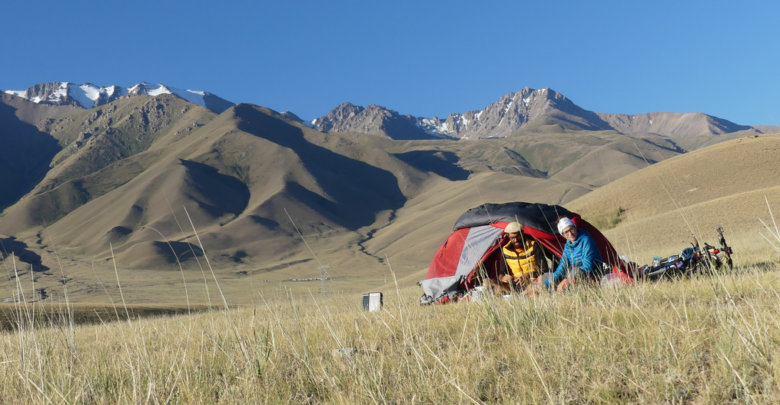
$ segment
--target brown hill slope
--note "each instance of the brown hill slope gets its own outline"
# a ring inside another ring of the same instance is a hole
[[[780,147],[780,135],[763,135],[732,140],[670,159],[624,177],[568,204],[567,208],[580,213],[586,218],[604,227],[615,226],[606,233],[626,254],[631,252],[645,260],[650,256],[668,254],[680,249],[691,240],[690,235],[695,232],[703,240],[714,241],[714,226],[723,225],[735,244],[739,244],[745,260],[749,258],[749,252],[765,250],[768,246],[757,234],[763,227],[757,219],[770,220],[765,196],[773,208],[780,207],[780,162],[777,158]]]
[[[666,139],[658,136],[638,137],[629,137],[610,131],[595,132],[582,131],[565,133],[539,133],[529,132],[503,139],[494,139],[475,142],[465,142],[448,140],[413,141],[401,142],[355,134],[343,133],[342,135],[356,142],[381,148],[422,171],[434,173],[453,181],[466,180],[471,173],[494,172],[541,178],[552,178],[559,182],[570,183],[589,189],[593,189],[646,166],[645,158],[650,165],[685,152]]]
[[[270,110],[241,104],[191,131],[173,131],[182,122],[191,122],[184,113],[164,131],[150,134],[151,139],[130,156],[103,165],[91,164],[90,155],[110,148],[112,139],[133,139],[118,131],[93,138],[104,139],[103,150],[80,145],[77,152],[59,162],[39,188],[10,209],[0,221],[0,233],[18,237],[32,248],[39,247],[43,262],[54,268],[53,246],[63,247],[75,263],[90,263],[94,256],[100,264],[109,259],[111,247],[121,268],[145,270],[175,269],[175,259],[179,256],[187,268],[196,268],[202,254],[183,208],[187,208],[212,262],[221,270],[272,280],[319,276],[317,261],[333,265],[330,275],[349,285],[375,284],[385,276],[384,257],[399,262],[399,275],[425,267],[443,238],[450,232],[453,221],[464,211],[485,201],[496,202],[521,200],[558,203],[570,201],[617,176],[636,170],[636,158],[626,151],[637,147],[646,155],[659,160],[680,153],[658,139],[637,140],[613,133],[530,134],[510,139],[480,142],[430,141],[397,141],[357,134],[322,134]],[[53,125],[61,139],[85,126],[75,119]],[[135,113],[133,98],[123,108]],[[291,219],[307,240],[304,245]],[[131,121],[116,112],[117,122]],[[592,180],[581,173],[598,173]],[[565,169],[575,163],[579,170]],[[318,255],[315,261],[309,248]]]
[[[624,134],[658,134],[669,136],[714,135],[718,135],[742,131],[750,131],[752,127],[735,124],[729,121],[701,113],[683,113],[655,112],[635,115],[617,114],[608,114],[596,113],[599,117],[608,123],[610,127]]]
[[[23,195],[31,190],[45,175],[48,170],[51,159],[60,151],[61,147],[56,139],[46,132],[41,123],[72,112],[78,109],[73,107],[38,105],[12,95],[2,93],[0,97],[0,180],[0,209],[12,204]]]
[[[69,291],[87,301],[104,294],[95,284],[95,278],[114,271],[109,265],[112,251],[122,271],[173,270],[178,256],[187,268],[197,269],[203,255],[188,219],[189,213],[212,262],[228,286],[240,287],[255,278],[280,280],[318,276],[309,248],[324,262],[340,268],[329,275],[349,284],[354,279],[366,284],[365,273],[382,266],[373,258],[361,253],[357,246],[370,230],[385,225],[395,210],[427,184],[432,175],[423,173],[379,149],[367,147],[336,135],[322,134],[291,121],[268,109],[240,104],[190,134],[174,142],[142,152],[23,199],[0,218],[0,234],[17,236],[21,247],[40,253],[43,270],[36,274],[36,284],[54,296],[62,293],[62,283],[67,282]],[[182,276],[144,272],[124,286],[146,300],[155,300],[153,292]],[[64,216],[52,219],[45,230],[37,215],[53,211],[60,211]],[[65,274],[47,271],[65,261]],[[303,233],[307,243],[303,243],[297,231]]]
[[[163,95],[158,97],[142,96],[124,99],[90,110],[83,110],[62,117],[50,123],[48,130],[62,145],[68,145],[53,160],[53,169],[38,187],[38,192],[48,190],[71,179],[96,172],[114,162],[130,157],[154,147],[159,147],[182,137],[213,119],[216,115],[206,109],[169,95]]]
[[[26,198],[26,214],[17,213],[15,222],[22,221],[21,227],[13,227],[12,231],[17,232],[29,226],[38,226],[44,223],[53,223],[75,209],[125,183],[150,166],[152,158],[160,154],[138,155],[144,151],[155,148],[182,136],[213,118],[214,114],[206,109],[173,97],[137,97],[122,100],[91,110],[78,109],[58,117],[37,121],[42,130],[37,136],[49,143],[38,142],[36,146],[40,159],[40,175],[34,188]],[[36,139],[25,132],[16,131],[15,136],[31,140]],[[131,159],[101,173],[104,168],[128,158]],[[40,152],[50,144],[52,152],[44,155]],[[48,107],[24,102],[35,107]]]
[[[171,257],[160,250],[161,238],[143,227],[152,227],[174,240],[192,236],[191,231],[180,232],[171,213],[171,208],[181,223],[186,216],[182,207],[187,207],[206,244],[214,252],[244,257],[261,255],[271,261],[290,255],[298,241],[289,222],[281,223],[285,210],[300,221],[303,232],[350,234],[373,224],[378,213],[399,208],[414,189],[425,183],[426,176],[382,151],[370,149],[332,135],[324,135],[287,121],[272,111],[240,104],[183,139],[110,164],[92,173],[66,180],[27,197],[9,211],[0,224],[0,233],[29,237],[40,230],[39,213],[60,212],[57,216],[49,217],[50,231],[57,236],[59,242],[76,248],[73,253],[106,255],[109,242],[113,244],[121,266],[153,268],[171,261]],[[363,160],[352,159],[348,155],[361,155]],[[399,179],[383,166],[399,174]],[[44,245],[50,241],[43,236]]]
[[[282,282],[296,288],[320,288],[290,279],[320,276],[319,265],[329,265],[335,289],[360,289],[381,283],[387,273],[386,256],[401,278],[426,266],[457,217],[467,209],[485,202],[526,201],[566,203],[652,162],[665,160],[684,152],[661,136],[629,137],[612,131],[528,132],[507,138],[472,142],[445,140],[399,140],[353,133],[326,134],[311,129],[292,118],[261,107],[241,104],[218,116],[176,98],[126,98],[90,111],[78,111],[43,121],[43,132],[65,149],[52,159],[54,166],[36,189],[0,216],[0,234],[16,237],[15,244],[40,256],[40,268],[56,268],[64,258],[70,291],[77,291],[87,300],[103,293],[95,285],[91,268],[94,257],[99,274],[114,275],[110,262],[112,248],[121,271],[138,277],[125,286],[151,301],[166,283],[175,283],[177,274],[158,270],[173,270],[178,256],[199,278],[203,255],[187,216],[191,216],[208,255],[222,279],[240,291],[247,281]],[[39,271],[35,282],[55,291],[62,284],[55,272]]]

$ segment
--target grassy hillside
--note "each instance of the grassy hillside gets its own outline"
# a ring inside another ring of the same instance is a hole
[[[656,162],[661,161],[685,152],[667,139],[658,136],[630,137],[618,134],[613,131],[576,131],[564,132],[520,131],[507,138],[482,140],[473,142],[440,140],[400,142],[362,136],[358,134],[342,134],[357,142],[369,143],[392,153],[399,158],[421,170],[434,173],[453,181],[466,179],[470,173],[494,172],[533,177],[545,177],[587,188],[594,189]]]
[[[696,233],[701,241],[715,242],[715,225],[721,225],[726,229],[728,238],[739,246],[737,257],[753,257],[761,261],[770,260],[772,252],[758,232],[764,228],[759,219],[771,224],[770,207],[780,212],[780,162],[777,158],[777,152],[780,148],[780,135],[763,135],[728,141],[670,159],[624,177],[593,192],[567,204],[567,208],[579,213],[603,228],[615,227],[607,232],[607,236],[625,252],[647,260],[648,256],[672,254],[690,243],[692,233]],[[746,254],[761,251],[766,254]]]
[[[146,151],[153,147],[168,144],[210,121],[216,116],[211,111],[191,104],[173,96],[137,97],[124,99],[90,110],[81,110],[75,113],[63,116],[48,124],[49,130],[64,148],[53,160],[51,170],[44,181],[37,187],[36,194],[50,190],[65,182],[94,173],[116,162]]]

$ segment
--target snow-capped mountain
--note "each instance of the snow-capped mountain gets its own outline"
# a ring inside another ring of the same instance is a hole
[[[702,113],[680,113],[658,112],[634,115],[598,113],[581,108],[565,96],[549,88],[533,89],[526,87],[519,91],[503,95],[500,99],[480,110],[449,114],[446,118],[403,116],[392,110],[380,106],[372,105],[365,108],[344,102],[326,115],[312,121],[312,127],[323,132],[357,132],[371,134],[384,134],[395,139],[414,139],[440,137],[468,140],[491,138],[503,138],[521,129],[550,132],[573,131],[599,131],[610,130],[629,135],[652,134],[670,136],[721,134],[752,130],[757,133],[772,132],[773,128],[762,128],[740,125]]]
[[[50,83],[37,84],[21,91],[7,90],[6,93],[15,95],[36,103],[52,104],[57,105],[76,105],[85,108],[93,108],[99,105],[105,104],[126,95],[128,90],[118,86],[100,87],[94,85],[90,83],[86,83],[80,86],[67,82],[54,82]]]
[[[548,88],[535,90],[527,87],[518,92],[502,96],[499,100],[478,111],[470,111],[463,113],[453,113],[442,119],[435,116],[431,118],[400,115],[395,111],[380,106],[372,105],[365,108],[347,103],[343,103],[325,116],[316,119],[311,123],[315,129],[324,132],[344,132],[383,133],[395,139],[446,138],[467,139],[494,138],[502,138],[507,136],[537,119],[554,118],[555,123],[562,122],[571,129],[590,130],[598,130],[611,129],[596,114],[578,107],[564,96]]]
[[[533,122],[542,125],[561,125],[567,129],[588,130],[607,130],[611,127],[594,113],[580,108],[563,95],[549,88],[533,89],[526,87],[519,91],[504,95],[497,101],[480,110],[449,114],[443,121],[437,117],[429,118],[418,118],[418,126],[430,133],[445,135],[462,139],[503,138],[520,129],[526,127]]]
[[[160,84],[153,84],[142,82],[126,88],[114,85],[106,87],[100,87],[90,83],[79,85],[69,82],[52,82],[50,83],[37,84],[21,91],[9,90],[4,92],[15,95],[36,103],[59,105],[73,105],[88,109],[109,103],[121,97],[126,97],[136,95],[142,95],[157,96],[165,94],[170,94],[188,101],[194,104],[208,108],[215,112],[220,113],[235,104],[208,92],[176,88]]]

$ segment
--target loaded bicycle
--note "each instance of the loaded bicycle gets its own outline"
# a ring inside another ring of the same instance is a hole
[[[693,240],[692,246],[683,249],[679,255],[673,255],[666,258],[654,257],[652,265],[644,265],[638,269],[641,277],[651,280],[688,276],[699,272],[716,271],[724,268],[733,269],[733,262],[732,258],[733,250],[727,243],[724,234],[724,230],[719,224],[716,228],[718,235],[718,248],[705,242],[701,247],[696,234],[692,234]]]

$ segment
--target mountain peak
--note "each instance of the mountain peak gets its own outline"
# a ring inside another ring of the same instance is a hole
[[[551,105],[551,100],[561,98],[559,94],[548,88],[536,89],[526,87],[518,91],[503,95],[495,102],[480,110],[474,110],[461,113],[452,113],[442,120],[437,117],[429,118],[423,117],[415,118],[417,125],[430,135],[452,137],[466,140],[484,138],[503,138],[523,127],[536,118],[554,109]]]
[[[356,106],[349,102],[344,102],[332,110],[326,115],[318,118],[312,121],[312,127],[322,132],[329,132],[331,131],[340,132],[338,123],[344,122],[352,119],[365,110],[362,106]]]
[[[415,117],[401,115],[396,111],[374,104],[367,107],[357,106],[349,102],[345,102],[336,107],[327,114],[312,121],[311,127],[322,132],[355,132],[385,136],[395,139],[430,139],[434,137],[443,137],[443,135],[429,132],[419,126]]]

